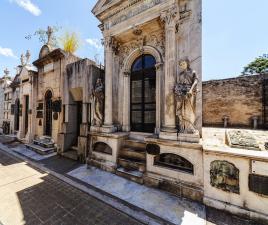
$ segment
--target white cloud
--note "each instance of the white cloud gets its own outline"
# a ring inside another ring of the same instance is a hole
[[[87,41],[86,42],[93,47],[97,49],[102,49],[103,47],[101,41],[102,40],[96,39],[92,38],[94,39],[89,38],[85,40]]]
[[[0,46],[0,55],[8,57],[17,58],[13,52],[12,49],[8,48],[4,48]]]
[[[31,0],[10,0],[10,2],[15,2],[16,4],[32,14],[36,16],[42,15],[40,14],[42,13],[38,6],[32,3]]]

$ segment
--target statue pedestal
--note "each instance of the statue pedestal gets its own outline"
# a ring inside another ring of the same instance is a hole
[[[199,143],[200,141],[200,135],[198,131],[196,133],[192,134],[186,134],[182,133],[176,134],[178,133],[173,133],[162,131],[161,131],[159,135],[160,140],[161,139],[170,140],[181,142],[194,143]]]

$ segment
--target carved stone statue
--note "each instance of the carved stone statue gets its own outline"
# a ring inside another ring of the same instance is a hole
[[[104,86],[102,81],[99,77],[96,82],[95,89],[94,89],[92,94],[93,106],[93,119],[92,124],[93,126],[97,126],[99,127],[103,125],[104,117]]]
[[[24,66],[25,64],[25,58],[24,54],[21,54],[20,61],[21,59],[21,66]]]
[[[176,103],[176,115],[178,119],[179,127],[179,133],[194,134],[198,132],[195,126],[196,116],[195,112],[196,104],[196,96],[198,80],[196,74],[190,67],[190,63],[188,59],[179,62],[179,64],[181,71],[177,78],[177,82],[175,86],[174,91]]]
[[[26,64],[29,64],[30,63],[30,59],[31,55],[29,50],[28,49],[25,56],[26,58]]]

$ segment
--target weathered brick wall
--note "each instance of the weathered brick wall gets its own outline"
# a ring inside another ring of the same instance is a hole
[[[229,116],[229,125],[232,127],[252,127],[252,116],[259,116],[259,126],[261,127],[263,123],[263,95],[262,80],[261,76],[257,75],[252,76],[238,77],[229,79],[217,80],[203,82],[203,126],[223,126],[223,116]]]

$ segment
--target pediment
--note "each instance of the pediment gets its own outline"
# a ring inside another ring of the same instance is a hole
[[[29,78],[29,72],[24,66],[20,74],[20,76],[21,80],[24,80]]]
[[[116,5],[120,5],[124,0],[99,0],[94,7],[93,6],[92,12],[96,17],[110,8]]]

